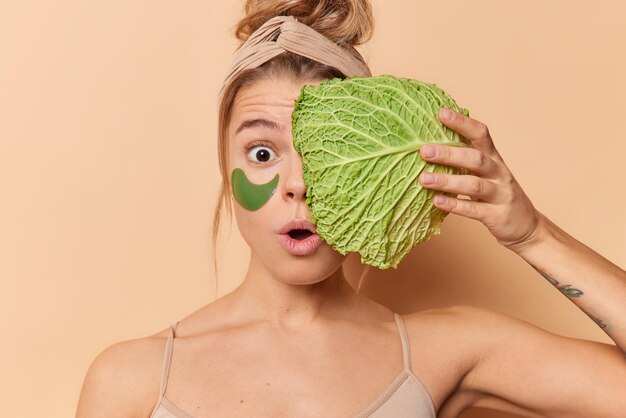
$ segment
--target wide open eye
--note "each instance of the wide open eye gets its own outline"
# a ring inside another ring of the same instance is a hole
[[[275,152],[269,147],[265,145],[252,145],[248,150],[248,158],[254,163],[259,164],[263,164],[269,162],[272,158],[272,154],[275,158],[276,156]]]

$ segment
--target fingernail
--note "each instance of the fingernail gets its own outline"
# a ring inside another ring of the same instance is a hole
[[[421,178],[422,182],[427,184],[432,183],[435,181],[435,175],[431,173],[423,173],[421,176]]]
[[[427,157],[432,157],[434,156],[436,151],[434,146],[430,145],[425,145],[421,147],[421,152],[422,156]]]
[[[442,119],[447,120],[451,120],[453,115],[452,116],[452,112],[448,109],[446,108],[442,108],[440,111],[440,115]]]
[[[441,205],[445,203],[446,198],[440,195],[436,195],[434,199],[435,203]]]

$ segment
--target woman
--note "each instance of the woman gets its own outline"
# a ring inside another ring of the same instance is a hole
[[[400,315],[357,294],[344,278],[342,267],[345,257],[323,242],[298,250],[288,232],[294,228],[314,230],[306,203],[301,161],[291,142],[291,114],[294,100],[303,84],[316,84],[325,79],[369,74],[366,64],[351,46],[366,42],[372,31],[371,10],[366,0],[332,1],[278,0],[248,0],[246,17],[238,24],[237,35],[243,42],[221,91],[219,142],[222,189],[213,233],[217,234],[222,206],[234,210],[239,228],[252,253],[243,285],[154,336],[114,344],[97,357],[87,373],[78,407],[77,417],[206,417],[211,416],[356,417],[454,417],[472,405],[535,417],[617,417],[626,415],[626,324],[626,273],[563,231],[533,207],[499,155],[484,124],[458,113],[440,112],[441,122],[470,140],[472,148],[423,147],[420,157],[437,163],[467,168],[472,176],[438,175],[434,178],[419,177],[424,187],[470,196],[472,201],[449,198],[434,203],[441,209],[483,222],[500,244],[518,254],[600,325],[618,346],[561,337],[514,318],[473,307],[459,306]],[[245,206],[246,193],[255,195],[254,185],[268,183],[278,174],[277,190],[254,211]],[[229,180],[234,169],[241,169],[252,186],[247,189]]]

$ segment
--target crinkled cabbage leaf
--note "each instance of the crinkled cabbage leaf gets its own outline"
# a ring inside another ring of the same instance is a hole
[[[306,199],[319,235],[334,249],[342,254],[360,252],[362,263],[385,269],[396,266],[416,244],[440,234],[440,225],[448,213],[434,206],[431,199],[436,192],[422,187],[417,177],[423,172],[466,174],[468,170],[426,162],[419,156],[419,149],[427,142],[439,143],[451,146],[467,146],[467,140],[441,123],[437,117],[439,109],[446,107],[469,116],[468,109],[459,108],[451,97],[436,85],[389,75],[373,77],[334,78],[317,85],[303,85],[292,115],[293,144],[302,159],[304,181],[307,188]]]

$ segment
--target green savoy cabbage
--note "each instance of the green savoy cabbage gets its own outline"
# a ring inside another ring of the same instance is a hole
[[[387,75],[373,77],[336,78],[322,82],[319,86],[305,85],[297,99],[292,116],[293,144],[302,159],[304,181],[307,188],[306,201],[320,237],[341,254],[360,252],[362,263],[383,269],[396,268],[399,263],[414,246],[440,233],[440,225],[448,213],[435,207],[432,202],[435,191],[423,188],[418,179],[422,172],[466,174],[468,170],[426,162],[419,155],[419,148],[427,142],[439,143],[451,146],[468,146],[465,139],[439,121],[437,114],[443,106],[469,116],[468,110],[459,107],[449,95],[434,84]]]

